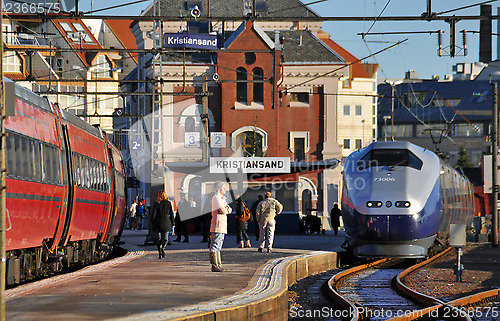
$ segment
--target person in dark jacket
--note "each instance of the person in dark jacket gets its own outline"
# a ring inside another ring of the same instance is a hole
[[[164,249],[165,245],[168,240],[168,233],[173,231],[174,222],[174,218],[172,206],[171,202],[168,200],[167,195],[165,191],[161,190],[158,194],[158,197],[156,201],[153,206],[151,217],[152,231],[157,233],[157,247],[159,255],[159,259],[165,257]]]
[[[248,223],[247,221],[241,221],[241,219],[244,213],[244,195],[242,195],[236,199],[236,217],[237,235],[237,239],[238,247],[241,248],[247,247],[250,248],[251,244],[247,233]]]
[[[337,203],[335,203],[333,209],[332,207],[331,212],[330,214],[332,227],[334,231],[334,234],[337,236],[340,225],[341,210],[339,208]]]
[[[259,222],[257,218],[257,207],[259,203],[263,201],[263,197],[262,195],[258,195],[256,202],[254,202],[250,209],[255,227],[256,241],[258,241],[260,236],[260,233]]]
[[[174,240],[174,242],[181,242],[181,234],[184,235],[183,243],[189,243],[189,236],[187,226],[187,220],[191,217],[190,213],[192,210],[191,203],[187,200],[185,192],[180,192],[180,200],[177,206],[177,213],[175,217],[175,233],[177,237]]]

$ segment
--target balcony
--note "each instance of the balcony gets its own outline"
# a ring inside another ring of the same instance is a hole
[[[5,37],[5,41],[8,46],[12,46],[33,47],[49,47],[47,39],[42,38],[40,37],[36,37],[33,35],[21,33],[22,34],[9,34]]]

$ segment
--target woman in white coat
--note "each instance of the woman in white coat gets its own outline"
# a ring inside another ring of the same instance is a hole
[[[226,184],[222,182],[218,181],[214,183],[214,190],[215,194],[212,199],[212,218],[210,230],[211,234],[210,255],[210,262],[212,266],[212,272],[223,272],[220,253],[223,245],[224,238],[227,233],[227,216],[232,210],[228,204],[225,197],[226,191]]]

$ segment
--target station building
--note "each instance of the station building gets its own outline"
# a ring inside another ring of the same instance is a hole
[[[285,205],[284,213],[278,217],[278,232],[297,232],[300,217],[310,214],[322,218],[324,228],[329,228],[329,211],[340,198],[341,172],[340,160],[352,151],[365,146],[374,140],[377,126],[376,65],[357,62],[357,58],[338,45],[323,31],[317,14],[295,0],[279,1],[258,1],[254,13],[241,1],[224,0],[216,2],[204,1],[188,2],[158,1],[143,11],[142,15],[187,16],[186,21],[135,21],[131,27],[139,49],[152,49],[162,45],[165,35],[178,33],[211,35],[220,37],[220,50],[197,50],[182,48],[164,48],[161,54],[138,54],[138,69],[129,74],[126,79],[145,80],[158,80],[121,89],[135,93],[156,93],[152,95],[129,96],[125,104],[125,114],[142,116],[130,127],[129,144],[132,166],[148,205],[155,201],[157,190],[165,188],[176,204],[182,191],[193,199],[199,214],[216,177],[210,173],[208,160],[203,158],[204,118],[211,133],[221,134],[225,141],[224,145],[208,148],[209,158],[254,157],[282,157],[290,160],[290,171],[285,173],[272,173],[266,170],[240,177],[229,178],[232,195],[237,195],[243,188],[247,205],[251,205],[259,194],[269,191]],[[258,21],[251,18],[255,16],[278,16],[280,21]],[[224,21],[224,17],[242,16],[241,21]],[[200,13],[196,19],[190,18],[195,4]],[[190,145],[186,137],[199,138],[199,144]],[[294,21],[294,17],[312,17],[311,21]],[[204,85],[208,88],[209,98],[203,97]],[[203,110],[204,98],[208,106],[207,114]],[[209,20],[208,17],[219,17],[220,21]],[[131,145],[141,146],[134,150]]]

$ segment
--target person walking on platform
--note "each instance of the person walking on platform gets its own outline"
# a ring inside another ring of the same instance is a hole
[[[140,199],[137,207],[136,218],[136,226],[137,230],[141,230],[143,226],[143,222],[145,211],[145,203],[144,199]]]
[[[175,232],[177,236],[174,242],[181,242],[181,233],[184,237],[183,243],[189,243],[189,237],[187,229],[187,219],[191,210],[191,203],[187,200],[184,192],[180,192],[180,201],[177,207],[177,214],[175,217]]]
[[[172,206],[171,202],[168,200],[167,195],[165,191],[162,190],[158,192],[158,197],[156,201],[153,205],[151,216],[151,228],[154,233],[156,233],[156,242],[158,251],[159,259],[161,259],[165,257],[164,247],[168,240],[168,234],[173,231],[174,222],[174,218]]]
[[[131,229],[135,229],[136,225],[136,221],[135,223],[136,218],[137,206],[138,206],[137,201],[138,200],[134,199],[129,211],[130,215],[129,216],[129,228]]]
[[[252,215],[252,218],[254,222],[255,231],[256,241],[259,241],[260,231],[259,222],[257,218],[257,208],[261,201],[262,203],[263,199],[262,195],[258,195],[256,202],[253,203],[250,210]]]
[[[247,232],[248,226],[248,221],[247,223],[249,217],[244,218],[245,214],[245,209],[248,214],[248,209],[244,203],[243,199],[245,198],[242,194],[241,196],[237,198],[236,203],[236,215],[237,237],[238,248],[246,248],[244,247],[250,248],[251,246]]]
[[[226,189],[225,183],[218,181],[214,183],[214,190],[215,194],[212,199],[212,218],[210,230],[211,234],[210,253],[211,272],[223,272],[221,261],[221,257],[220,252],[222,248],[225,235],[227,232],[227,216],[232,210],[228,204],[225,197]]]
[[[257,214],[259,222],[260,231],[260,235],[259,239],[260,245],[258,249],[259,252],[263,252],[265,244],[267,240],[267,252],[271,253],[274,239],[275,225],[276,225],[275,216],[281,213],[283,208],[282,204],[278,201],[271,197],[271,192],[265,192],[265,200],[260,203],[257,208]],[[263,239],[265,235],[266,239]]]
[[[334,231],[334,234],[336,235],[338,234],[338,230],[340,226],[340,223],[341,211],[339,208],[337,203],[335,203],[333,209],[332,207],[331,212],[330,214],[332,227]]]

